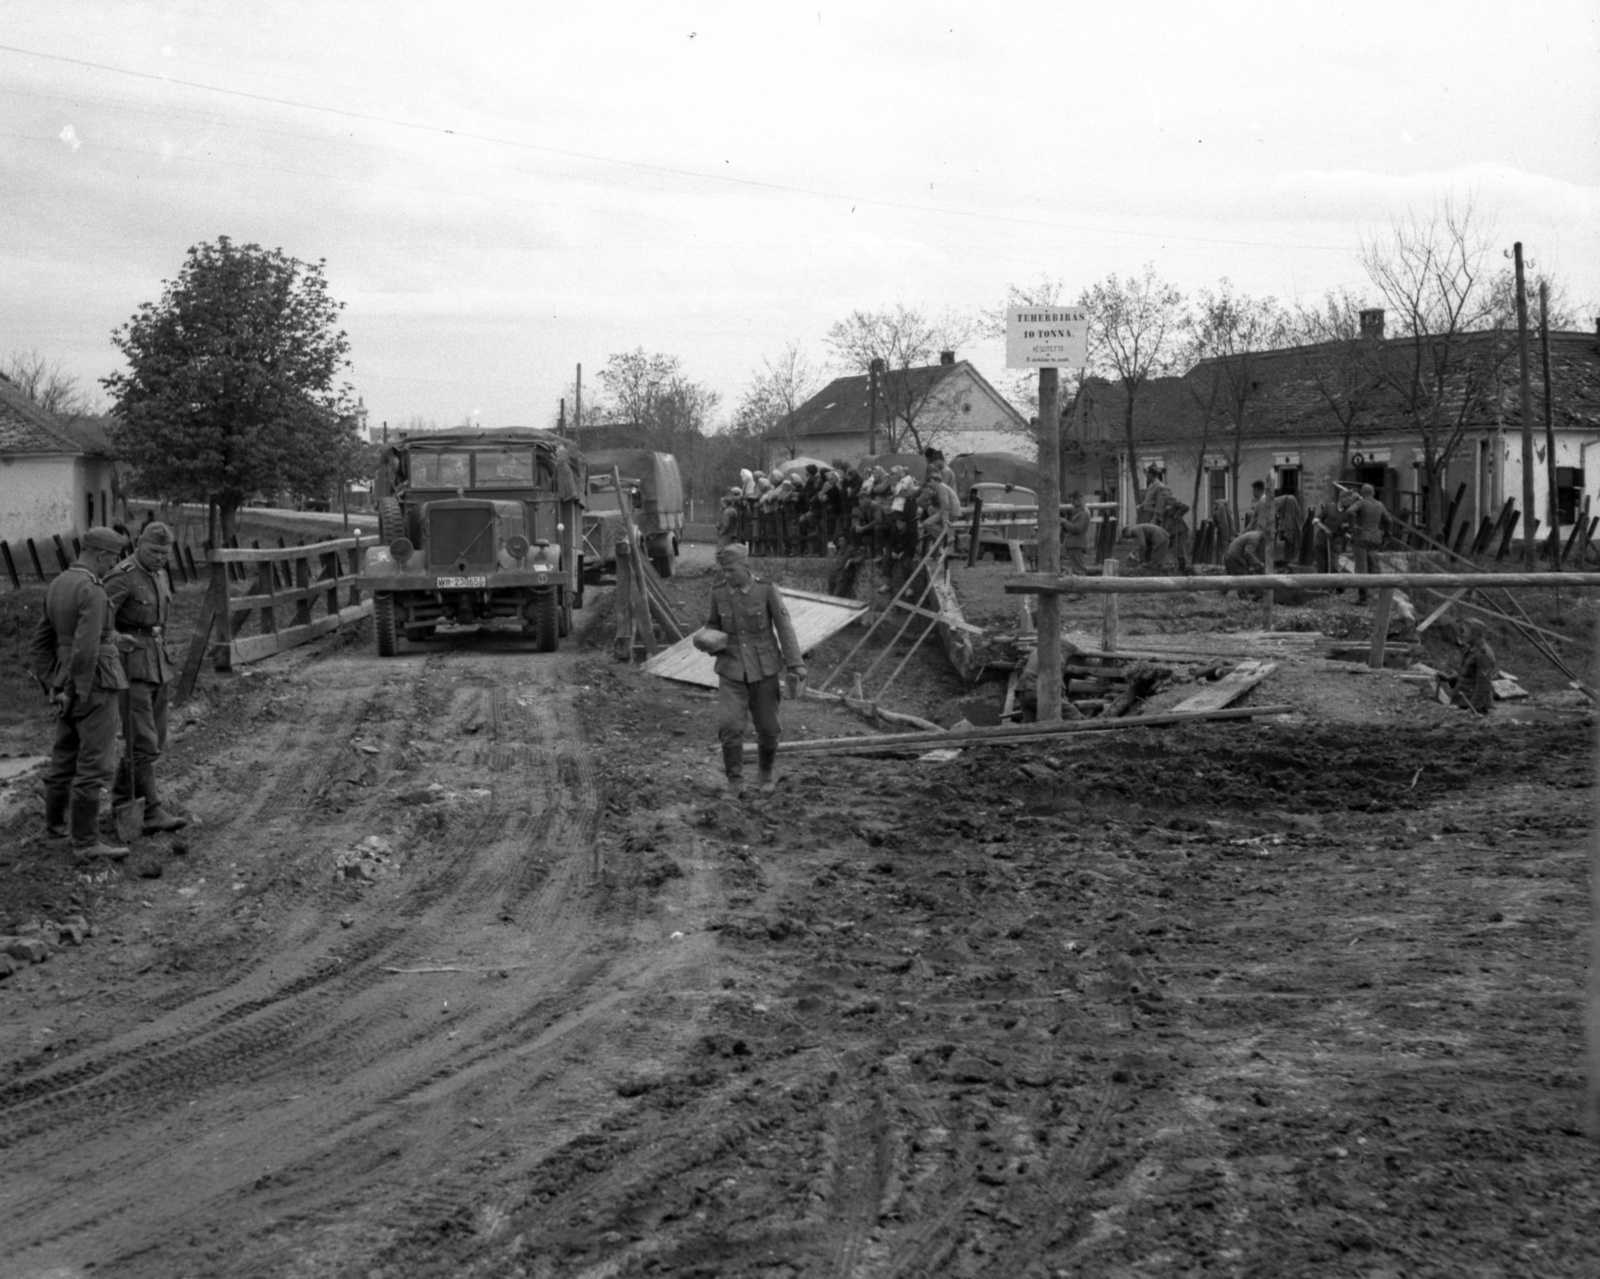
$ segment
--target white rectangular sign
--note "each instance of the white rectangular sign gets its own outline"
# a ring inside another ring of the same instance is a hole
[[[1087,334],[1089,319],[1088,311],[1082,308],[1053,306],[1049,307],[1012,307],[1007,312],[1006,368],[1057,367],[1079,368],[1087,364]]]

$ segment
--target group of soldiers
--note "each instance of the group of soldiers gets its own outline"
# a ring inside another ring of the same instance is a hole
[[[124,535],[108,527],[93,527],[84,534],[78,560],[47,587],[43,611],[32,636],[29,663],[55,710],[58,725],[44,780],[46,839],[69,842],[79,862],[127,857],[129,849],[106,839],[100,829],[102,802],[109,782],[115,804],[143,799],[142,834],[181,830],[188,822],[162,804],[155,771],[166,744],[174,667],[164,643],[172,592],[166,569],[174,538],[164,523],[150,521],[140,532],[130,554]],[[119,726],[127,748],[119,767],[117,746]]]

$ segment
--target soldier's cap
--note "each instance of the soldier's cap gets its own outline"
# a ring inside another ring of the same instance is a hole
[[[730,567],[747,559],[748,555],[748,548],[743,543],[731,543],[718,549],[715,557],[718,565],[722,567]]]
[[[172,532],[168,526],[159,521],[153,521],[142,530],[139,537],[140,544],[160,549],[167,549],[171,547],[173,540]]]
[[[113,553],[120,553],[125,545],[123,538],[112,529],[102,526],[95,526],[86,531],[81,540],[84,549]]]

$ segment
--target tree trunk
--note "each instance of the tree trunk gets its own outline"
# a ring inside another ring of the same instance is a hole
[[[238,498],[229,497],[217,499],[220,527],[220,542],[225,545],[230,538],[236,537],[238,529],[238,513],[242,504]]]
[[[1132,493],[1133,504],[1131,509],[1136,510],[1142,498],[1142,487],[1140,481],[1140,470],[1134,424],[1135,397],[1137,392],[1138,382],[1132,379],[1124,378],[1124,384],[1127,391],[1125,410],[1125,439],[1127,451],[1127,463]]]

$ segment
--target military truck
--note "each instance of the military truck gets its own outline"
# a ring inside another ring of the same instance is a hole
[[[534,637],[539,651],[553,651],[571,628],[571,610],[582,605],[580,530],[586,473],[583,456],[572,442],[546,431],[521,426],[490,430],[466,429],[411,436],[385,450],[375,487],[380,543],[366,551],[358,584],[372,594],[377,653],[394,656],[401,633],[409,640],[427,639],[441,625],[517,628]]]
[[[671,577],[684,525],[684,489],[676,459],[670,454],[640,449],[606,449],[593,451],[588,458],[588,493],[583,524],[584,567],[587,580],[592,584],[615,573],[615,545],[625,536],[622,503],[627,502],[636,534],[659,577]],[[615,479],[620,474],[622,493],[617,491]]]

